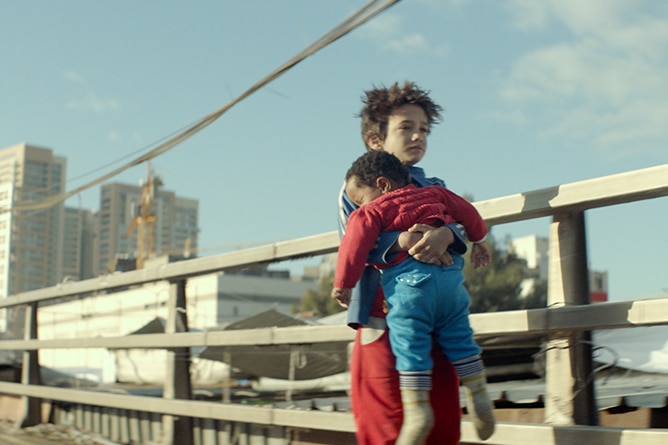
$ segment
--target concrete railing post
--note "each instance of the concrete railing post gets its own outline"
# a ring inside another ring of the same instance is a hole
[[[546,360],[546,382],[545,423],[561,425],[596,425],[598,421],[598,413],[595,400],[593,371],[591,351],[591,332],[567,333],[551,335],[547,345]],[[590,304],[590,300],[584,212],[555,213],[550,229],[548,293],[548,307]]]

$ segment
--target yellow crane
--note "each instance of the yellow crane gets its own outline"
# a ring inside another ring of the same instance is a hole
[[[147,167],[147,176],[146,180],[142,186],[142,194],[141,201],[137,207],[137,211],[130,224],[125,234],[126,237],[130,237],[136,228],[137,234],[136,265],[136,269],[143,268],[145,260],[151,257],[154,251],[155,239],[155,230],[156,216],[154,213],[154,199],[157,192],[157,188],[163,184],[160,178],[154,176],[149,163]]]

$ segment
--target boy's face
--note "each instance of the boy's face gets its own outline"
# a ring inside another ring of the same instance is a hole
[[[394,110],[388,118],[387,135],[384,141],[381,141],[377,138],[371,140],[369,146],[375,150],[383,150],[394,155],[405,165],[410,167],[416,164],[424,157],[427,146],[427,139],[430,129],[426,113],[420,106],[413,104],[406,104]]]

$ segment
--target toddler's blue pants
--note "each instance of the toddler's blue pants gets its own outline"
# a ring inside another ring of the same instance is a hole
[[[431,350],[434,337],[451,362],[469,358],[479,354],[481,350],[473,338],[473,331],[469,322],[470,295],[464,285],[463,267],[464,259],[458,255],[453,255],[454,265],[445,267],[422,263],[410,257],[401,263],[382,270],[382,284],[388,306],[387,322],[392,350],[396,358],[396,369],[401,372],[418,372],[431,370],[433,366]]]

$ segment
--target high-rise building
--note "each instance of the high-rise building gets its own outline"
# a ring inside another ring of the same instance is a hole
[[[51,149],[21,143],[4,149],[0,151],[0,298],[18,293],[55,285],[63,279],[62,259],[63,239],[64,203],[39,205],[46,198],[56,196],[64,192],[66,169],[66,159],[54,155]]]
[[[152,233],[148,238],[142,237],[137,227],[136,219],[142,216],[142,203],[146,202],[146,187],[119,183],[110,183],[101,187],[100,209],[97,219],[98,225],[94,263],[96,276],[116,269],[123,260],[135,260],[140,254],[150,252],[156,255],[166,255],[187,257],[196,256],[198,233],[198,200],[179,197],[173,192],[157,188],[151,190],[150,220]],[[150,243],[144,246],[140,243]]]
[[[62,264],[64,205],[57,199],[52,202],[45,202],[45,200],[63,193],[66,173],[66,160],[53,154],[51,149],[21,143],[4,149],[0,150],[0,298],[5,298],[11,295],[55,285],[63,279]],[[22,336],[24,311],[19,307],[9,311],[0,310],[0,330],[11,333],[12,337],[18,338]]]
[[[65,207],[65,215],[63,253],[63,280],[71,280],[75,281],[82,280],[94,277],[93,268],[94,241],[95,221],[96,212],[93,210]]]

